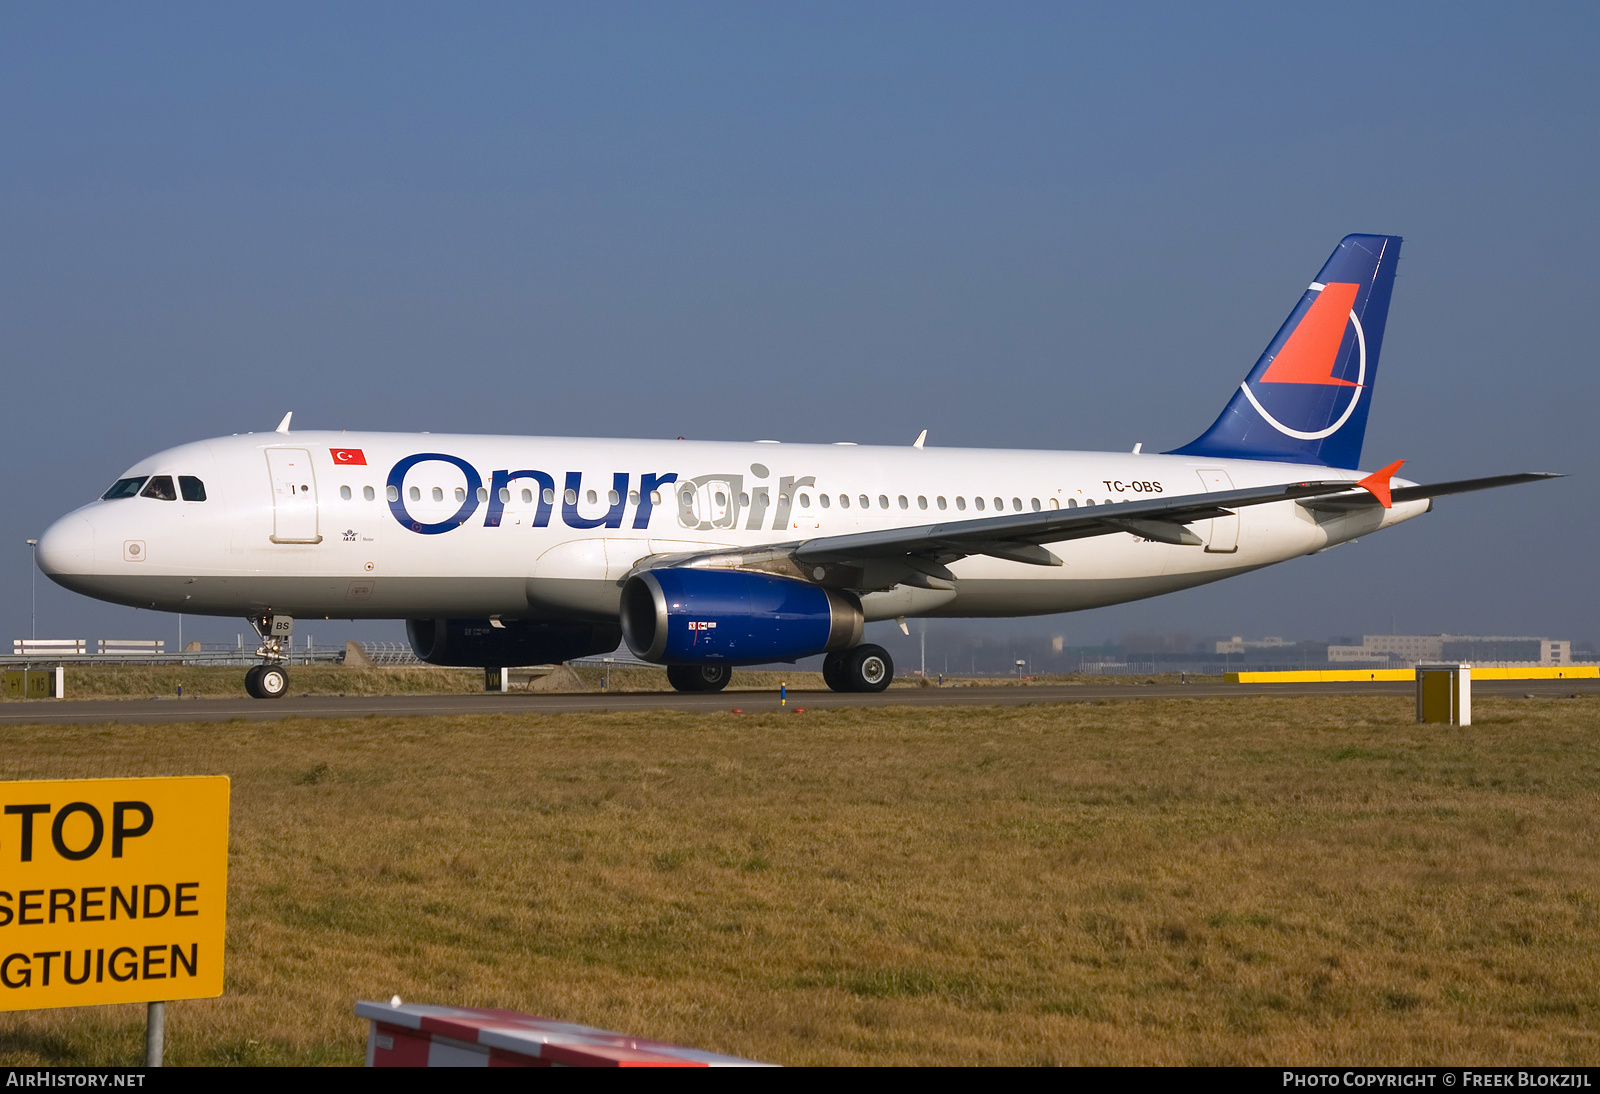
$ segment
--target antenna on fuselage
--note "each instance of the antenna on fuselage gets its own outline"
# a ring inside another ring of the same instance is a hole
[[[290,423],[294,412],[290,411],[283,418],[276,429],[276,433],[287,434],[290,432]]]
[[[928,431],[924,428],[913,443],[913,448],[918,449],[922,449],[926,440]]]

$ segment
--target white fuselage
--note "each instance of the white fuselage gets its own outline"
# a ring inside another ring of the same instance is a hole
[[[186,476],[203,482],[205,501],[132,497],[89,503],[51,526],[38,545],[39,566],[60,584],[87,595],[128,605],[197,614],[353,618],[617,619],[620,579],[647,556],[724,547],[742,547],[1028,511],[1198,494],[1319,478],[1357,480],[1361,473],[1248,460],[1211,460],[1165,455],[829,445],[319,432],[247,434],[181,445],[139,461],[124,476]],[[1031,615],[1094,607],[1186,588],[1326,548],[1426,512],[1427,500],[1331,514],[1280,501],[1192,525],[1203,546],[1169,545],[1118,533],[1054,545],[1064,566],[1037,566],[976,555],[952,563],[955,591],[899,586],[862,595],[866,617]]]

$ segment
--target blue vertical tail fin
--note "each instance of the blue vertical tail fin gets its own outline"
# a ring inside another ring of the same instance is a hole
[[[1400,236],[1348,235],[1340,243],[1216,421],[1202,436],[1170,454],[1304,463],[1351,469],[1358,467],[1401,244]]]

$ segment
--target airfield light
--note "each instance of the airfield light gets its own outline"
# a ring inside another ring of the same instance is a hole
[[[29,538],[25,541],[30,548],[32,579],[31,638],[37,641],[37,576],[36,551],[38,540]]]

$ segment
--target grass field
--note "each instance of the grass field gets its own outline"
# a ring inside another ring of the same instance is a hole
[[[812,711],[802,715],[625,714],[5,729],[0,778],[222,773],[233,777],[228,987],[224,997],[168,1007],[169,1063],[360,1063],[365,1039],[353,1001],[388,998],[514,1008],[779,1063],[1593,1064],[1600,1060],[1600,734],[1596,699],[1479,699],[1470,729],[1414,725],[1410,698],[1163,700],[1010,708]],[[137,1062],[144,1010],[128,1007],[0,1014],[0,1064]]]
[[[122,665],[67,665],[66,692],[67,699],[177,698],[181,687],[183,698],[243,698],[246,666]],[[291,695],[392,695],[481,693],[484,689],[484,670],[424,665],[361,667],[319,664],[290,666]],[[660,692],[670,690],[665,669],[634,666],[565,666],[534,685],[536,690],[580,692],[605,690],[619,692]],[[1178,674],[1147,676],[1066,676],[949,678],[945,686],[1021,686],[1073,683],[1113,684],[1178,683]],[[821,672],[736,668],[728,689],[774,691],[785,681],[793,689],[822,690]],[[923,687],[920,678],[901,675],[892,687]],[[1191,675],[1188,679],[1217,681],[1222,678]],[[21,703],[29,700],[0,698],[0,702]],[[527,686],[516,677],[516,691]]]

